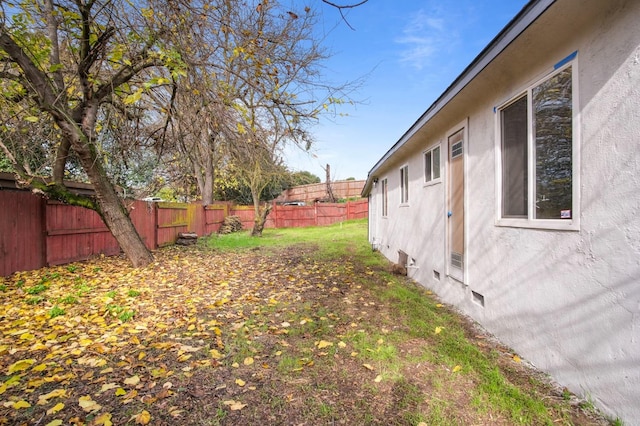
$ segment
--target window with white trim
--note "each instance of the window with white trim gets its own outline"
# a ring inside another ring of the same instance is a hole
[[[382,216],[385,217],[388,215],[388,182],[386,178],[381,181],[381,192],[382,200],[381,204],[382,210]]]
[[[499,121],[501,164],[501,205],[500,218],[503,224],[553,228],[560,229],[571,224],[576,213],[577,195],[575,179],[577,166],[574,162],[574,110],[573,105],[574,67],[570,64],[556,70],[499,109]]]
[[[434,183],[440,180],[441,172],[440,163],[441,165],[440,150],[440,145],[437,145],[424,152],[423,158],[424,160],[424,179],[425,183]]]
[[[409,200],[409,191],[408,187],[409,183],[408,174],[408,165],[404,165],[400,170],[400,186],[401,200],[401,204],[406,204]]]

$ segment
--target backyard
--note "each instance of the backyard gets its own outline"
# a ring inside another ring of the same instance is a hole
[[[164,248],[155,252],[155,262],[145,268],[132,268],[124,257],[103,257],[84,262],[17,273],[0,280],[0,424],[51,425],[109,425],[113,424],[196,425],[276,424],[289,425],[379,424],[390,425],[477,425],[548,424],[603,425],[609,423],[595,412],[593,405],[550,383],[546,377],[438,299],[403,276],[392,275],[389,263],[366,243],[367,221],[356,220],[325,227],[265,230],[263,238],[253,239],[242,233],[200,239],[197,246]]]

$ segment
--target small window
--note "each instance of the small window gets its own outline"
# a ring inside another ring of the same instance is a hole
[[[409,183],[408,174],[408,165],[404,165],[400,170],[400,180],[401,200],[401,204],[406,204],[409,200],[409,192],[408,187]]]
[[[424,153],[424,169],[425,183],[431,183],[435,182],[439,180],[441,171],[440,168],[440,147],[441,146],[437,145]]]
[[[573,159],[574,155],[573,67],[569,65],[556,71],[548,77],[529,88],[520,96],[499,109],[501,166],[502,174],[499,180],[501,184],[501,205],[500,218],[506,220],[505,224],[519,226],[548,227],[565,230],[576,216],[577,202],[574,198],[576,169]]]
[[[385,217],[388,215],[388,183],[386,178],[381,181],[381,185],[382,203],[381,202],[382,210],[382,216]]]

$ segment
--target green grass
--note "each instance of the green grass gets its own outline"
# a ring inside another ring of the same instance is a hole
[[[345,252],[361,255],[371,251],[366,238],[366,233],[361,232],[366,228],[366,218],[333,224],[329,226],[298,228],[264,229],[262,237],[251,237],[248,231],[224,235],[214,235],[205,239],[204,244],[208,247],[223,251],[244,250],[258,247],[266,249],[273,247],[286,247],[301,243],[312,244],[319,247],[321,256],[325,258],[336,258],[344,256]],[[368,256],[362,259],[375,264],[380,264],[380,256]]]
[[[57,305],[50,309],[49,314],[50,318],[54,318],[58,316],[64,315],[65,313],[64,309],[60,308]]]
[[[36,295],[43,292],[47,290],[48,288],[49,287],[44,284],[39,284],[29,288],[25,291],[28,294],[32,295]]]
[[[265,229],[262,238],[251,237],[248,232],[209,237],[203,242],[207,247],[222,251],[233,251],[259,248],[268,253],[271,248],[289,247],[298,244],[312,245],[319,250],[312,253],[311,260],[334,261],[350,257],[353,262],[335,262],[334,266],[341,273],[348,272],[354,263],[365,268],[365,273],[356,273],[355,284],[370,288],[372,293],[394,313],[394,325],[399,324],[398,329],[384,334],[366,324],[360,325],[364,332],[353,330],[342,337],[358,354],[359,361],[374,365],[385,381],[390,381],[398,393],[397,407],[403,411],[403,418],[407,424],[464,424],[464,419],[457,416],[455,404],[436,398],[426,398],[427,412],[420,411],[419,407],[426,397],[413,382],[413,378],[403,376],[403,368],[417,359],[441,367],[432,377],[434,389],[446,398],[448,385],[458,375],[465,375],[475,385],[468,390],[472,405],[478,413],[499,411],[514,424],[552,424],[553,420],[544,401],[545,396],[523,390],[511,383],[497,366],[495,353],[483,351],[467,339],[463,319],[445,308],[425,289],[387,272],[388,261],[379,253],[372,251],[367,239],[367,220],[354,220],[323,227],[276,229]],[[327,309],[309,302],[285,319],[293,325],[289,330],[289,337],[308,336],[315,341],[325,336],[332,341]],[[277,370],[286,375],[294,374],[305,366],[305,354],[299,347],[297,353],[283,353],[279,358]],[[425,339],[424,349],[420,354],[408,357],[399,353],[398,347],[413,339]],[[241,363],[243,358],[251,354],[251,348],[235,339],[235,344],[230,344],[231,359]],[[331,416],[332,412],[321,405],[314,407],[322,416]],[[360,421],[367,421],[367,414],[364,409]]]

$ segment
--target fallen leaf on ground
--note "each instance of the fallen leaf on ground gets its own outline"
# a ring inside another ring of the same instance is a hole
[[[242,409],[248,405],[246,404],[244,404],[238,401],[230,400],[226,401],[224,401],[223,404],[229,406],[229,408],[233,411],[237,411]]]
[[[317,345],[318,349],[322,349],[328,347],[333,346],[333,343],[328,341],[322,340],[320,340]]]
[[[92,400],[91,396],[87,395],[85,396],[80,397],[78,402],[81,408],[86,412],[96,411],[102,408],[102,406],[96,402]]]
[[[35,359],[23,359],[25,360],[20,360],[14,363],[10,366],[9,367],[7,371],[7,375],[9,375],[15,372],[22,371],[28,369],[31,365],[35,363]]]
[[[57,403],[57,404],[48,410],[47,411],[47,415],[55,414],[56,413],[62,410],[65,406],[65,404],[63,403]]]
[[[56,397],[60,397],[65,398],[67,397],[66,391],[63,389],[56,389],[44,395],[39,395],[37,405],[45,405],[50,401],[48,400]]]
[[[93,420],[92,424],[99,425],[108,426],[112,426],[112,420],[111,422],[112,414],[110,413],[104,413],[97,417]]]
[[[138,375],[134,375],[134,376],[128,378],[124,380],[124,384],[135,386],[135,385],[139,384],[140,380],[139,376]]]
[[[151,418],[151,416],[149,412],[145,410],[142,411],[142,412],[136,415],[132,416],[130,420],[134,420],[136,424],[146,425],[150,422]]]

